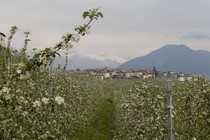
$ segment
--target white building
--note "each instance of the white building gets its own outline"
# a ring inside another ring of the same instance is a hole
[[[110,73],[108,72],[104,72],[106,73],[103,73],[104,78],[110,78]]]
[[[178,76],[178,81],[184,82],[185,81],[185,77],[181,77],[183,76],[179,77]]]
[[[188,82],[191,82],[193,78],[191,77],[193,76],[187,76],[186,79]]]
[[[4,34],[0,32],[0,45],[4,47],[5,47],[5,36],[6,38],[5,34]]]

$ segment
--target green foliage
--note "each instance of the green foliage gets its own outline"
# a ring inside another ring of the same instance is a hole
[[[210,86],[206,80],[204,78],[200,77],[195,77],[192,82],[186,83],[183,86],[177,85],[174,90],[174,101],[175,99],[174,107],[175,119],[174,117],[175,125],[174,123],[175,131],[175,137],[179,138],[180,139],[209,139],[210,137],[210,108],[209,110],[210,104]]]
[[[169,130],[168,126],[167,117],[166,92],[165,87],[161,85],[159,86],[150,81],[143,81],[136,84],[131,88],[127,94],[123,94],[121,98],[118,100],[118,104],[116,105],[115,114],[116,118],[115,123],[116,131],[114,139],[120,139],[125,140],[129,139],[133,140],[140,139],[167,139]],[[202,77],[194,77],[192,82],[174,82],[173,93],[173,101],[174,129],[174,133],[175,139],[210,139],[210,109],[209,111],[210,103],[210,86],[208,82]],[[156,79],[155,77],[155,82],[157,82]]]
[[[8,38],[8,45],[6,49],[1,46],[0,53],[0,129],[0,139],[9,139],[24,140],[32,139],[36,140],[41,139],[69,139],[73,137],[78,133],[76,132],[84,131],[84,128],[92,121],[95,116],[94,112],[97,110],[98,100],[97,100],[101,95],[97,93],[98,89],[95,85],[99,82],[95,80],[85,78],[85,82],[77,78],[71,77],[68,75],[64,74],[58,69],[53,70],[51,66],[55,57],[60,56],[59,51],[62,50],[68,50],[72,48],[74,44],[80,40],[80,36],[84,36],[90,28],[90,24],[92,21],[91,16],[95,16],[93,12],[88,17],[90,18],[89,22],[76,30],[76,33],[68,33],[62,37],[62,39],[58,44],[53,47],[42,50],[34,49],[35,55],[31,58],[26,57],[28,43],[32,40],[29,38],[30,32],[25,32],[25,38],[23,47],[21,51],[22,52],[14,51],[11,46],[11,41],[18,29],[16,26],[11,26],[10,35]]]
[[[87,11],[84,12],[83,15],[84,20],[87,16],[88,17],[92,20],[95,19],[97,20],[99,17],[103,18],[103,15],[100,11],[99,13],[99,8],[94,8],[96,9],[91,9]]]
[[[32,40],[30,39],[29,38],[30,32],[24,32],[25,35],[24,46],[21,51],[21,53],[25,59],[26,56],[26,53],[29,40],[30,41]]]
[[[10,36],[8,38],[8,43],[7,48],[9,49],[11,45],[11,41],[13,37],[13,36],[18,30],[17,26],[12,26],[10,32]]]
[[[163,89],[153,84],[149,81],[141,81],[143,82],[139,82],[132,88],[131,88],[127,94],[123,95],[119,101],[118,105],[116,107],[116,119],[115,123],[116,131],[115,139],[120,139],[125,140],[130,139],[134,140],[139,139],[162,139],[166,138],[167,134],[166,112],[165,101],[165,94],[163,91]]]
[[[85,126],[87,126],[93,118],[95,114],[94,113],[97,109],[98,104],[98,100],[95,99],[101,95],[96,92],[97,89],[95,85],[97,81],[92,79],[87,79],[87,82],[83,82],[83,81],[77,78],[69,77],[68,75],[60,74],[56,76],[50,78],[45,73],[41,73],[36,77],[32,77],[23,81],[17,83],[13,83],[10,87],[4,86],[1,91],[0,102],[0,126],[1,124],[0,133],[0,139],[44,139],[68,139],[74,136],[77,131],[84,131]],[[50,82],[52,82],[53,88],[53,94],[50,96],[49,89]]]

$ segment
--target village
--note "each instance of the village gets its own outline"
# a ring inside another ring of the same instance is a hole
[[[165,71],[161,72],[162,71],[157,71],[154,66],[153,70],[147,69],[138,69],[120,68],[114,68],[104,67],[106,68],[90,69],[81,70],[79,69],[66,71],[69,73],[74,74],[80,74],[93,76],[97,78],[104,79],[145,79],[149,78],[156,77],[175,78],[179,81],[191,81],[193,76],[199,76],[197,75],[188,74],[184,72]],[[5,47],[5,39],[6,35],[4,33],[0,32],[0,46],[1,46]]]
[[[94,76],[94,77],[102,79],[146,79],[156,77],[174,78],[178,80],[179,81],[191,81],[194,76],[198,76],[196,75],[188,74],[183,72],[165,71],[164,72],[151,70],[149,69],[137,69],[119,68],[112,68],[104,67],[106,68],[96,69],[89,69],[81,70],[79,69],[75,70],[71,70],[67,72],[73,74],[78,74]]]

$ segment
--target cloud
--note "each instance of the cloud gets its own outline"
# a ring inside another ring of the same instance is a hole
[[[181,37],[182,40],[210,40],[210,33],[198,32],[191,32],[193,33],[188,33],[182,36]]]
[[[79,0],[75,1],[71,0],[35,0],[37,1],[21,0],[17,1],[11,0],[6,0],[0,4],[0,9],[5,13],[0,15],[1,21],[0,31],[8,35],[11,26],[14,25],[18,26],[20,33],[14,36],[13,43],[15,47],[22,48],[24,37],[23,31],[29,31],[32,33],[30,37],[32,41],[31,41],[28,48],[43,48],[52,46],[57,43],[66,32],[74,32],[74,27],[78,24],[86,23],[81,16],[84,10],[99,6],[104,15],[104,19],[92,22],[91,35],[83,38],[81,40],[75,47],[86,52],[90,52],[96,54],[100,52],[112,53],[122,56],[128,56],[132,57],[146,54],[150,51],[158,48],[168,43],[180,44],[184,44],[194,48],[198,46],[209,46],[210,34],[205,32],[210,30],[210,19],[209,10],[210,0],[204,0],[200,1],[194,0],[188,1],[178,0],[174,1],[166,0],[162,0],[158,1],[154,0],[134,0],[130,1],[122,0],[108,0],[104,1],[100,0],[93,0],[89,1]]]

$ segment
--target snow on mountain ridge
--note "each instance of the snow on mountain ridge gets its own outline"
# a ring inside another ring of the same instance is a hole
[[[80,58],[87,58],[97,60],[104,62],[109,61],[114,61],[119,63],[123,63],[127,61],[127,60],[122,57],[116,55],[112,55],[100,54],[99,55],[93,54],[88,54],[74,51],[75,52],[71,52],[69,55],[69,58],[76,56]]]
[[[127,61],[123,58],[115,55],[96,55],[90,54],[85,56],[89,57],[91,59],[96,59],[104,62],[108,60],[111,61],[115,61],[121,63],[123,63]]]

